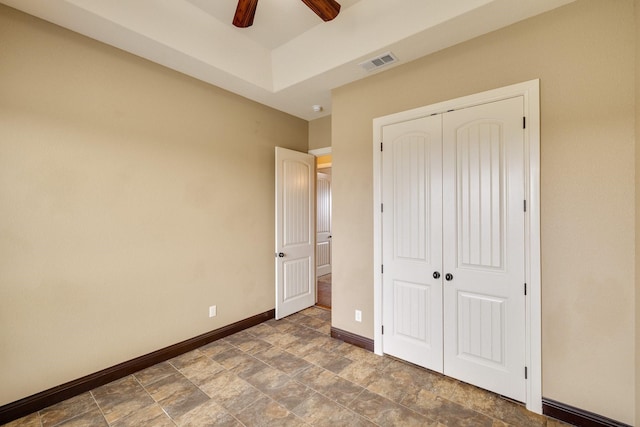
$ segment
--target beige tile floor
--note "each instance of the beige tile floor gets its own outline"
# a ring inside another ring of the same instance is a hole
[[[66,427],[125,426],[361,426],[542,426],[557,427],[563,423],[527,411],[521,406],[469,385],[388,357],[382,357],[330,337],[330,311],[315,306],[280,321],[271,320],[91,391],[12,422],[8,426]]]

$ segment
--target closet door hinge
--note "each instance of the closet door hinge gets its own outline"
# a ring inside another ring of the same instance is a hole
[[[381,142],[380,145],[380,150],[382,153],[383,149],[383,142]]]
[[[523,204],[524,212],[527,212],[527,204],[526,200],[523,200]]]
[[[383,213],[384,212],[383,205],[381,202],[381,212]]]
[[[384,267],[385,266],[381,265],[381,272],[383,275],[384,271]]]
[[[381,328],[381,332],[383,336],[384,334],[384,327],[382,324]]]
[[[526,129],[526,117],[523,117],[523,129]]]
[[[524,283],[524,294],[526,297],[527,293],[527,285],[528,284]]]
[[[528,379],[528,369],[525,365],[524,374],[525,372],[525,379]]]

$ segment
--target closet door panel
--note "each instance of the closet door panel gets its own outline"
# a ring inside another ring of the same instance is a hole
[[[440,273],[442,262],[442,228],[441,205],[442,196],[441,147],[441,117],[427,117],[383,127],[383,134],[382,172],[383,178],[383,262],[384,266],[383,283],[383,318],[384,332],[383,351],[386,353],[442,373],[442,279],[434,277],[434,272]]]
[[[509,99],[443,114],[443,255],[445,276],[450,279],[444,281],[444,373],[448,375],[521,401],[525,401],[525,372],[524,219],[524,162],[523,97]]]

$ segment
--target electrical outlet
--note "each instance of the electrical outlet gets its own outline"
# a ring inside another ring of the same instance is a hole
[[[215,317],[217,314],[217,309],[216,305],[213,305],[209,307],[209,317]]]
[[[362,322],[362,311],[360,310],[355,310],[355,320],[358,322]]]

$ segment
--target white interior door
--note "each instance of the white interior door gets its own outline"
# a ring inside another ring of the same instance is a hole
[[[524,202],[525,198],[524,159],[523,96],[509,99],[443,114],[444,234],[443,248],[444,258],[444,340],[445,374],[521,401],[526,399],[525,364],[525,279]]]
[[[384,331],[383,352],[439,372],[443,371],[442,334],[442,282],[440,278],[442,263],[442,138],[441,116],[431,116],[383,127],[384,148],[382,159],[383,184],[382,188],[383,254],[383,319]]]
[[[521,401],[526,401],[525,363],[524,226],[524,132],[522,128],[523,98],[517,97],[501,101],[387,125],[382,128],[383,150],[381,157],[382,177],[382,298],[383,352]]]
[[[331,207],[331,175],[323,172],[317,172],[317,213],[316,228],[317,226],[316,251],[317,277],[331,273]]]
[[[276,230],[275,248],[276,258],[276,319],[282,318],[315,304],[316,293],[315,288],[315,258],[314,254],[315,242],[315,158],[311,155],[287,149],[276,147],[276,176],[275,180]]]

